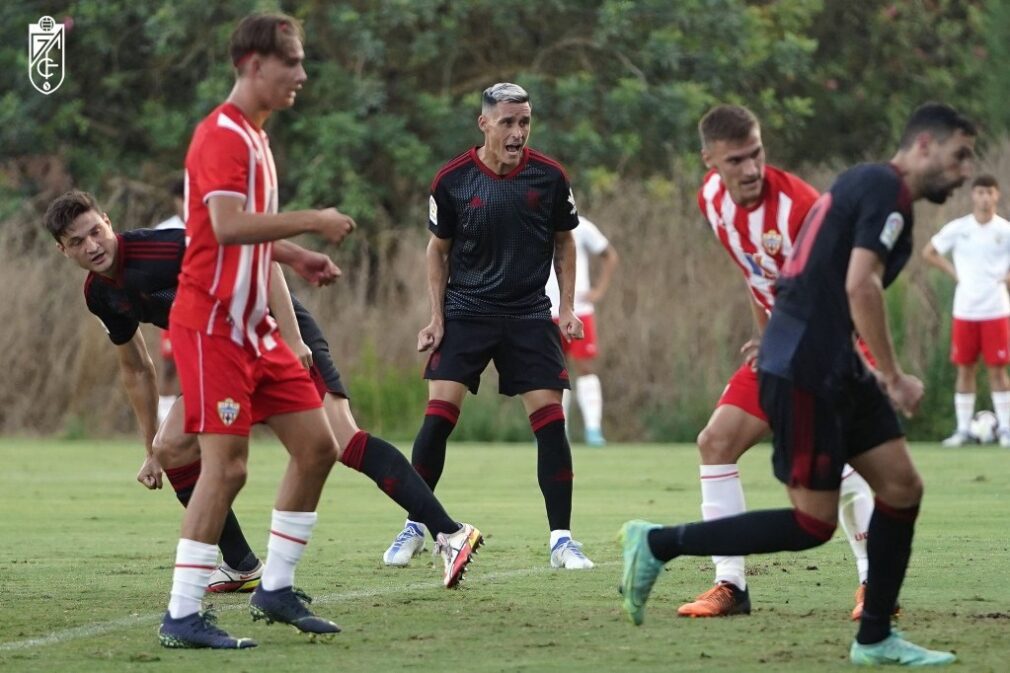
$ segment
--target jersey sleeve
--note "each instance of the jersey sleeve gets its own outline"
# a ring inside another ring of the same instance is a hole
[[[454,238],[457,224],[457,215],[444,180],[438,180],[433,186],[429,199],[429,206],[428,229],[437,237],[443,239]]]
[[[939,254],[945,255],[953,249],[957,238],[960,220],[955,220],[950,222],[940,229],[929,241]]]
[[[905,216],[898,207],[898,197],[901,184],[897,176],[890,174],[885,178],[879,175],[868,175],[852,187],[858,189],[859,194],[852,194],[858,204],[854,229],[853,246],[874,251],[882,260],[886,260],[908,223]]]
[[[797,235],[805,220],[811,208],[820,196],[816,189],[801,179],[791,176],[789,187],[789,195],[793,200],[793,207],[790,213],[788,224],[789,233],[792,240],[796,240]]]
[[[594,223],[584,217],[580,217],[580,223],[577,231],[586,250],[593,255],[600,255],[608,248],[610,244],[608,240]]]
[[[555,194],[552,217],[553,229],[557,232],[574,230],[579,224],[579,218],[574,196],[570,183],[564,173],[559,171],[558,177],[555,184]]]
[[[210,197],[223,195],[246,199],[249,189],[250,149],[243,138],[236,132],[219,126],[208,134],[198,160],[191,165],[192,177],[200,186],[203,202],[207,203]]]
[[[118,346],[125,344],[131,340],[139,327],[139,322],[135,319],[118,313],[98,298],[87,294],[86,301],[89,311],[96,316],[105,329],[112,343]]]

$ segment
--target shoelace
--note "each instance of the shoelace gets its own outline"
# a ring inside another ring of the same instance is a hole
[[[411,539],[418,536],[417,532],[412,528],[408,526],[402,530],[394,540],[394,546],[398,547],[401,546]]]
[[[588,560],[587,558],[581,550],[581,543],[570,540],[560,552],[562,555],[566,549],[569,553],[579,559],[584,560]]]
[[[198,614],[200,618],[198,621],[197,630],[206,632],[212,635],[227,636],[228,634],[216,626],[218,619],[217,615],[210,607],[206,610]]]
[[[713,603],[717,605],[722,605],[728,603],[732,603],[733,599],[733,591],[726,584],[720,584],[711,589],[698,598],[698,602],[706,602]]]

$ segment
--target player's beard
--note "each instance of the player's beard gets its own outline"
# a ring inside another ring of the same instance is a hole
[[[936,204],[941,204],[945,203],[951,193],[963,183],[963,177],[952,181],[944,181],[940,174],[929,177],[924,186],[923,195],[929,202]]]

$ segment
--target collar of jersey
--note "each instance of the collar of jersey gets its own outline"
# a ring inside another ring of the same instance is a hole
[[[500,179],[505,180],[510,179],[523,170],[528,162],[530,152],[528,147],[524,147],[522,157],[518,165],[513,170],[506,174],[502,175],[497,174],[481,161],[477,153],[480,146],[476,146],[470,149],[470,155],[473,161],[480,170],[487,175],[496,179]]]

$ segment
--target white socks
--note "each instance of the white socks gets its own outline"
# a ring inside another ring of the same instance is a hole
[[[874,497],[868,483],[847,464],[843,470],[839,501],[839,521],[847,538],[856,560],[860,584],[867,580],[868,566],[867,544],[869,523],[874,509]]]
[[[726,465],[700,465],[702,500],[702,515],[704,522],[741,514],[746,511],[746,507],[738,468],[736,464]],[[746,588],[744,557],[712,556],[716,569],[716,582],[730,582],[742,590]]]
[[[602,411],[602,395],[600,379],[594,374],[577,377],[575,381],[575,390],[586,429],[597,430],[601,429]]]
[[[559,540],[566,537],[570,539],[572,538],[571,531],[569,530],[559,529],[557,530],[551,530],[550,535],[549,546],[552,551]]]
[[[199,611],[211,575],[217,566],[218,546],[183,538],[178,543],[169,607],[170,616],[175,619],[186,617]]]
[[[318,518],[317,512],[292,512],[273,510],[270,535],[268,541],[268,552],[263,571],[261,582],[263,589],[271,591],[292,586],[294,582],[294,570],[306,547]]]
[[[1004,432],[1010,430],[1010,391],[1005,391],[1001,392],[995,391],[991,393],[993,406],[999,425],[998,432]]]
[[[974,414],[975,400],[975,393],[955,393],[954,398],[957,426],[957,432],[962,433],[968,433],[970,428],[970,423]]]

